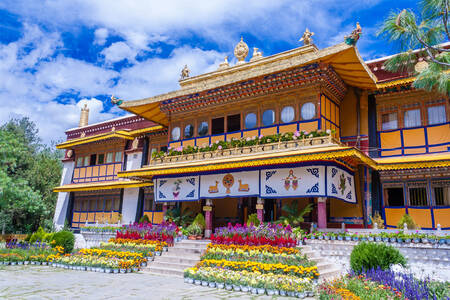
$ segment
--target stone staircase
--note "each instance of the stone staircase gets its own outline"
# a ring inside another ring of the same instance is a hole
[[[306,256],[312,261],[316,262],[320,276],[319,277],[319,281],[321,282],[325,280],[330,280],[343,274],[343,270],[331,262],[327,261],[324,257],[320,256],[319,252],[312,249],[312,247],[308,245],[304,245],[299,247]]]
[[[156,256],[153,262],[150,262],[147,267],[142,270],[145,273],[160,275],[166,275],[182,277],[185,269],[194,266],[200,259],[201,254],[206,250],[206,246],[211,241],[205,240],[183,240],[177,243],[166,252],[163,252],[161,256]]]

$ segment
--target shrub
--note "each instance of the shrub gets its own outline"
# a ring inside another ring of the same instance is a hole
[[[204,214],[199,213],[195,218],[192,224],[196,224],[200,226],[202,228],[200,229],[205,229],[206,225],[205,219],[203,215]]]
[[[150,221],[148,215],[144,215],[140,218],[139,223],[150,223]]]
[[[187,227],[187,231],[189,235],[202,235],[203,230],[202,230],[201,226],[197,223],[193,223]]]
[[[64,248],[65,253],[71,253],[74,247],[75,239],[74,234],[70,231],[63,230],[58,232],[57,232],[53,235],[53,239],[54,243],[52,243],[53,247],[60,246]]]
[[[407,262],[403,255],[396,248],[382,244],[370,243],[364,242],[355,246],[351,254],[350,259],[350,265],[352,270],[357,273],[360,273],[365,270],[375,269],[380,268],[383,270],[389,269],[391,265],[398,264],[405,266]]]
[[[54,233],[46,233],[44,236],[44,241],[47,243],[51,243],[52,239],[53,241]]]
[[[397,225],[397,228],[402,229],[404,228],[404,225],[406,222],[408,230],[409,229],[415,229],[418,227],[415,222],[413,218],[408,214],[404,214],[400,220]]]
[[[257,214],[251,214],[248,216],[247,225],[247,226],[251,226],[249,225],[252,224],[255,226],[259,226],[260,225],[260,221],[257,216]]]
[[[40,226],[37,231],[32,234],[29,240],[30,243],[34,243],[38,241],[39,241],[43,242],[45,238],[46,233],[47,234],[41,226]]]

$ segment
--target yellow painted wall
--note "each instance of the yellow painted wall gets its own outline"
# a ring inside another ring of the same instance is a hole
[[[431,211],[430,209],[420,209],[408,208],[408,213],[413,219],[418,226],[428,228],[432,228],[432,224]]]
[[[437,224],[441,224],[441,228],[449,228],[450,226],[450,208],[442,208],[440,209],[433,209],[434,216],[435,222],[435,226],[437,226]]]
[[[406,209],[404,208],[385,208],[385,211],[386,225],[391,226],[395,226],[395,228],[402,217],[406,212]]]
[[[341,136],[357,136],[357,115],[356,111],[357,103],[356,97],[352,87],[349,87],[346,94],[340,104],[340,112],[341,120],[340,124],[341,132]]]
[[[318,122],[316,121],[311,121],[313,122],[308,122],[300,123],[299,126],[299,130],[301,131],[305,131],[309,132],[314,131],[318,129]]]
[[[430,145],[436,144],[440,144],[450,142],[450,125],[448,124],[444,124],[446,125],[428,127],[427,130],[428,141]]]

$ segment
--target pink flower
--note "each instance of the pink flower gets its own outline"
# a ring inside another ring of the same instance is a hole
[[[260,135],[259,138],[261,139],[265,136],[262,135]]]
[[[295,137],[299,137],[300,135],[299,131],[295,131],[294,134]]]
[[[173,148],[170,146],[168,146],[168,150],[171,150]]]
[[[218,147],[219,150],[222,150],[222,146],[220,144]]]

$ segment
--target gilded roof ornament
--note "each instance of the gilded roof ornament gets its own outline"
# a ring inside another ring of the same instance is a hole
[[[250,60],[251,61],[253,61],[263,58],[262,52],[257,50],[259,50],[259,49],[255,47],[254,46],[253,51],[254,49],[252,57]]]
[[[249,49],[247,44],[243,41],[243,37],[241,37],[241,39],[239,43],[236,46],[234,50],[234,54],[235,56],[238,60],[237,65],[245,63],[245,59],[247,56],[249,52]]]
[[[115,95],[111,95],[111,101],[113,105],[117,105],[120,106],[123,102],[124,101],[115,97],[113,96]]]
[[[312,44],[313,42],[312,36],[314,35],[314,32],[310,32],[308,28],[306,28],[306,29],[299,41],[303,41],[304,46]]]
[[[186,78],[190,77],[190,71],[188,67],[187,66],[186,64],[183,69],[181,71],[181,75],[180,80],[186,79]]]
[[[224,61],[219,64],[219,68],[218,69],[220,70],[225,69],[229,67],[228,56],[225,56]]]
[[[359,39],[362,33],[362,29],[358,21],[356,24],[356,28],[352,31],[350,35],[346,36],[345,37],[345,43],[352,46],[356,44],[356,43]]]

